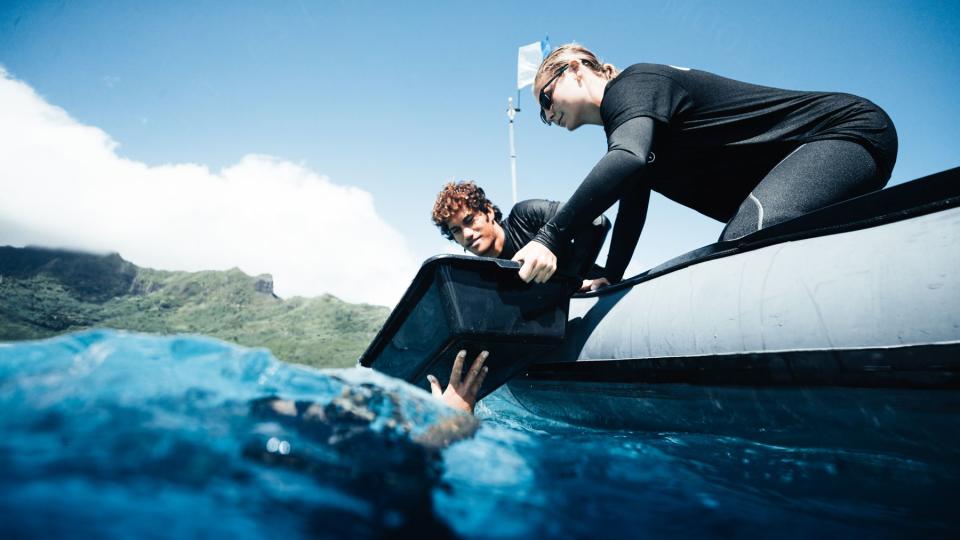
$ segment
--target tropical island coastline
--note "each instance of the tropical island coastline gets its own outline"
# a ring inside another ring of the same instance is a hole
[[[236,268],[224,271],[181,272],[143,268],[123,259],[118,253],[100,254],[33,247],[0,247],[0,342],[39,339],[90,328],[107,328],[159,334],[203,334],[248,347],[266,347],[280,360],[322,368],[351,367],[386,319],[390,309],[382,306],[348,303],[328,294],[313,298],[295,297],[284,299],[274,294],[272,277],[268,274],[251,276]]]

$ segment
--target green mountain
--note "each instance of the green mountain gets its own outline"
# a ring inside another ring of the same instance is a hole
[[[0,247],[0,341],[35,339],[92,327],[109,328],[155,333],[197,333],[216,337],[242,345],[268,347],[279,359],[320,367],[351,367],[385,321],[389,311],[386,307],[346,303],[330,295],[313,298],[281,299],[274,294],[272,277],[268,275],[252,277],[237,269],[226,271],[174,272],[140,268],[115,254],[101,255],[47,249]]]

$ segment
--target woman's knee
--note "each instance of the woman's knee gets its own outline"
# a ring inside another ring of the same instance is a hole
[[[727,241],[737,239],[762,229],[764,225],[764,210],[761,202],[751,193],[741,204],[734,216],[728,221],[719,238],[719,241]]]

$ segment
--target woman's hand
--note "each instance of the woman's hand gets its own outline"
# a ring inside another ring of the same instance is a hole
[[[514,255],[512,261],[522,261],[522,266],[519,272],[519,277],[525,282],[533,281],[537,283],[545,283],[555,273],[557,266],[557,259],[554,253],[548,248],[539,242],[532,241],[527,244]]]
[[[580,286],[579,292],[587,292],[599,289],[599,288],[611,284],[606,278],[602,277],[597,279],[589,280],[583,280],[581,287]]]
[[[427,375],[433,396],[439,399],[450,407],[472,414],[474,409],[477,394],[489,369],[483,365],[489,354],[488,351],[482,351],[474,361],[465,379],[461,380],[463,365],[466,354],[466,350],[461,350],[455,358],[447,389],[442,391],[439,382],[434,375]]]

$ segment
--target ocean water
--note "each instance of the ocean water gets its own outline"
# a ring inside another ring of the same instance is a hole
[[[960,520],[955,509],[960,463],[892,453],[781,446],[704,434],[613,431],[587,429],[533,416],[500,391],[478,405],[478,420],[449,410],[420,389],[368,370],[317,370],[278,362],[265,350],[249,349],[198,336],[163,337],[108,331],[89,331],[37,342],[0,344],[0,537],[153,538],[185,537],[282,538],[588,538],[618,536],[657,538],[808,537],[956,537]]]

